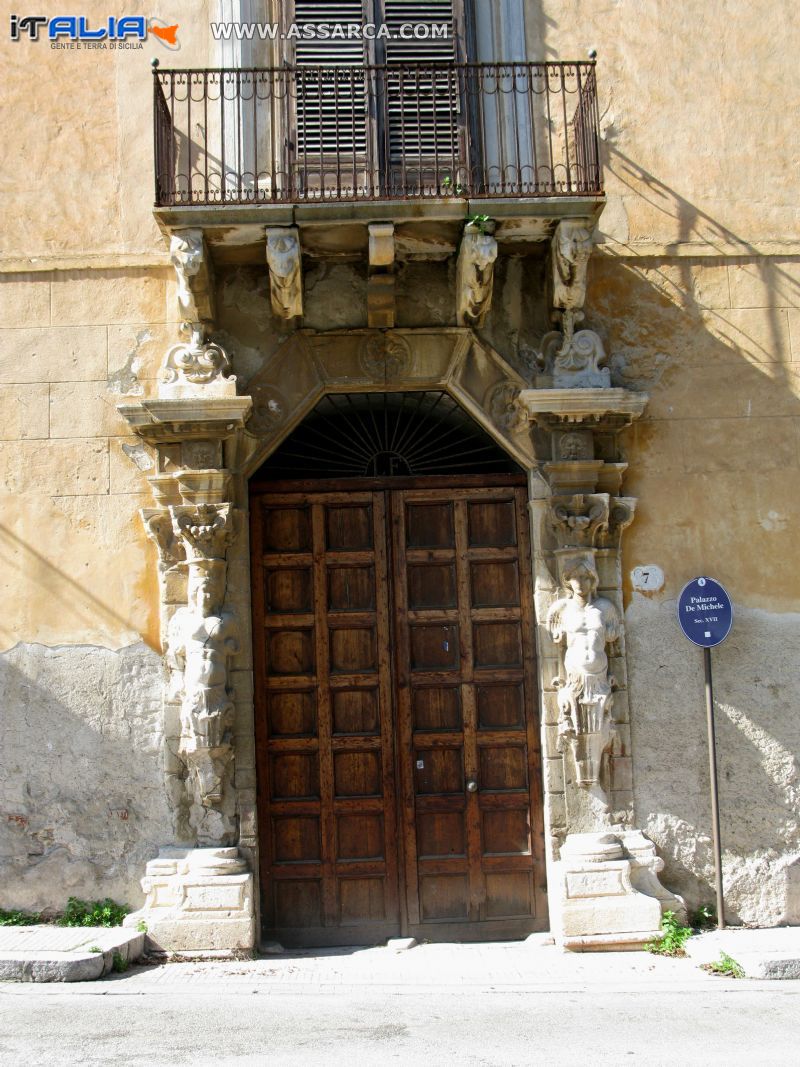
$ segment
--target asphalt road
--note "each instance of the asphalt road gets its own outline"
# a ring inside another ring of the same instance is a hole
[[[722,982],[719,986],[678,991],[661,988],[603,989],[600,985],[538,992],[417,992],[384,990],[277,993],[255,984],[232,989],[219,982],[195,991],[163,984],[144,992],[126,992],[122,985],[0,987],[0,1062],[4,1065],[148,1065],[313,1065],[452,1064],[461,1067],[477,1065],[567,1064],[708,1065],[782,1065],[800,1062],[800,981],[770,983]]]

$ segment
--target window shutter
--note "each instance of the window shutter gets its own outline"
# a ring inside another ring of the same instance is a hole
[[[357,186],[367,183],[367,160],[371,139],[368,127],[367,76],[364,68],[369,59],[368,43],[360,39],[302,38],[303,27],[309,24],[363,24],[365,14],[363,0],[295,0],[293,20],[299,29],[300,37],[294,43],[294,65],[297,69],[295,107],[296,139],[295,170],[299,187],[303,190],[324,195],[324,189],[343,184]]]
[[[460,40],[463,17],[458,0],[383,0],[383,16],[393,38],[385,41],[385,58],[388,66],[399,68],[397,72],[387,70],[387,143],[389,163],[394,182],[399,173],[401,184],[422,184],[432,192],[441,192],[443,180],[452,189],[458,184],[466,185],[464,109],[458,70],[452,66],[461,54]],[[448,37],[403,39],[399,36],[402,25],[431,28],[443,24],[448,24]]]

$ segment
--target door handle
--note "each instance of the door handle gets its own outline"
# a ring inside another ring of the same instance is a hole
[[[478,784],[477,780],[473,779],[469,779],[466,783],[466,790],[470,793],[474,793],[478,791]]]

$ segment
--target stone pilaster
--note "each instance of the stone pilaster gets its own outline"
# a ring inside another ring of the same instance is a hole
[[[164,357],[158,397],[119,407],[133,429],[155,452],[157,470],[150,478],[155,506],[141,510],[145,529],[158,548],[162,638],[167,676],[164,692],[165,771],[167,791],[176,810],[180,845],[169,846],[150,864],[143,885],[148,898],[142,913],[155,947],[168,952],[230,953],[252,948],[254,941],[253,877],[237,854],[240,815],[235,786],[236,693],[234,685],[242,643],[240,615],[227,604],[228,553],[244,523],[232,497],[233,478],[225,463],[225,443],[243,427],[253,405],[250,398],[238,397],[226,352],[205,337],[204,328],[194,324],[189,341],[173,346]]]
[[[530,423],[550,495],[531,501],[534,528],[536,599],[543,695],[543,741],[553,926],[567,948],[637,947],[657,932],[663,906],[679,909],[682,904],[659,884],[657,875],[660,863],[651,844],[634,827],[630,739],[621,566],[621,539],[635,515],[636,499],[622,494],[625,464],[619,436],[644,409],[648,397],[611,387],[601,341],[590,329],[567,333],[547,335],[533,367],[537,388],[522,391],[515,403]],[[561,288],[562,309],[568,310],[568,292]]]

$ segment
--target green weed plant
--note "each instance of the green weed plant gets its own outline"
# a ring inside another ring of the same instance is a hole
[[[667,911],[662,915],[661,928],[661,936],[656,940],[649,942],[645,945],[646,950],[654,954],[673,957],[682,957],[686,955],[684,944],[693,933],[692,928],[681,924],[673,911]]]
[[[0,926],[20,926],[35,925],[40,923],[41,913],[27,912],[19,910],[10,910],[0,909]]]
[[[127,912],[125,907],[117,904],[108,897],[100,901],[84,901],[74,897],[69,897],[64,913],[57,921],[58,925],[70,927],[111,927],[120,926]]]
[[[721,950],[719,959],[715,961],[701,965],[702,969],[710,973],[732,978],[739,979],[745,977],[745,973],[741,965],[725,952]]]

